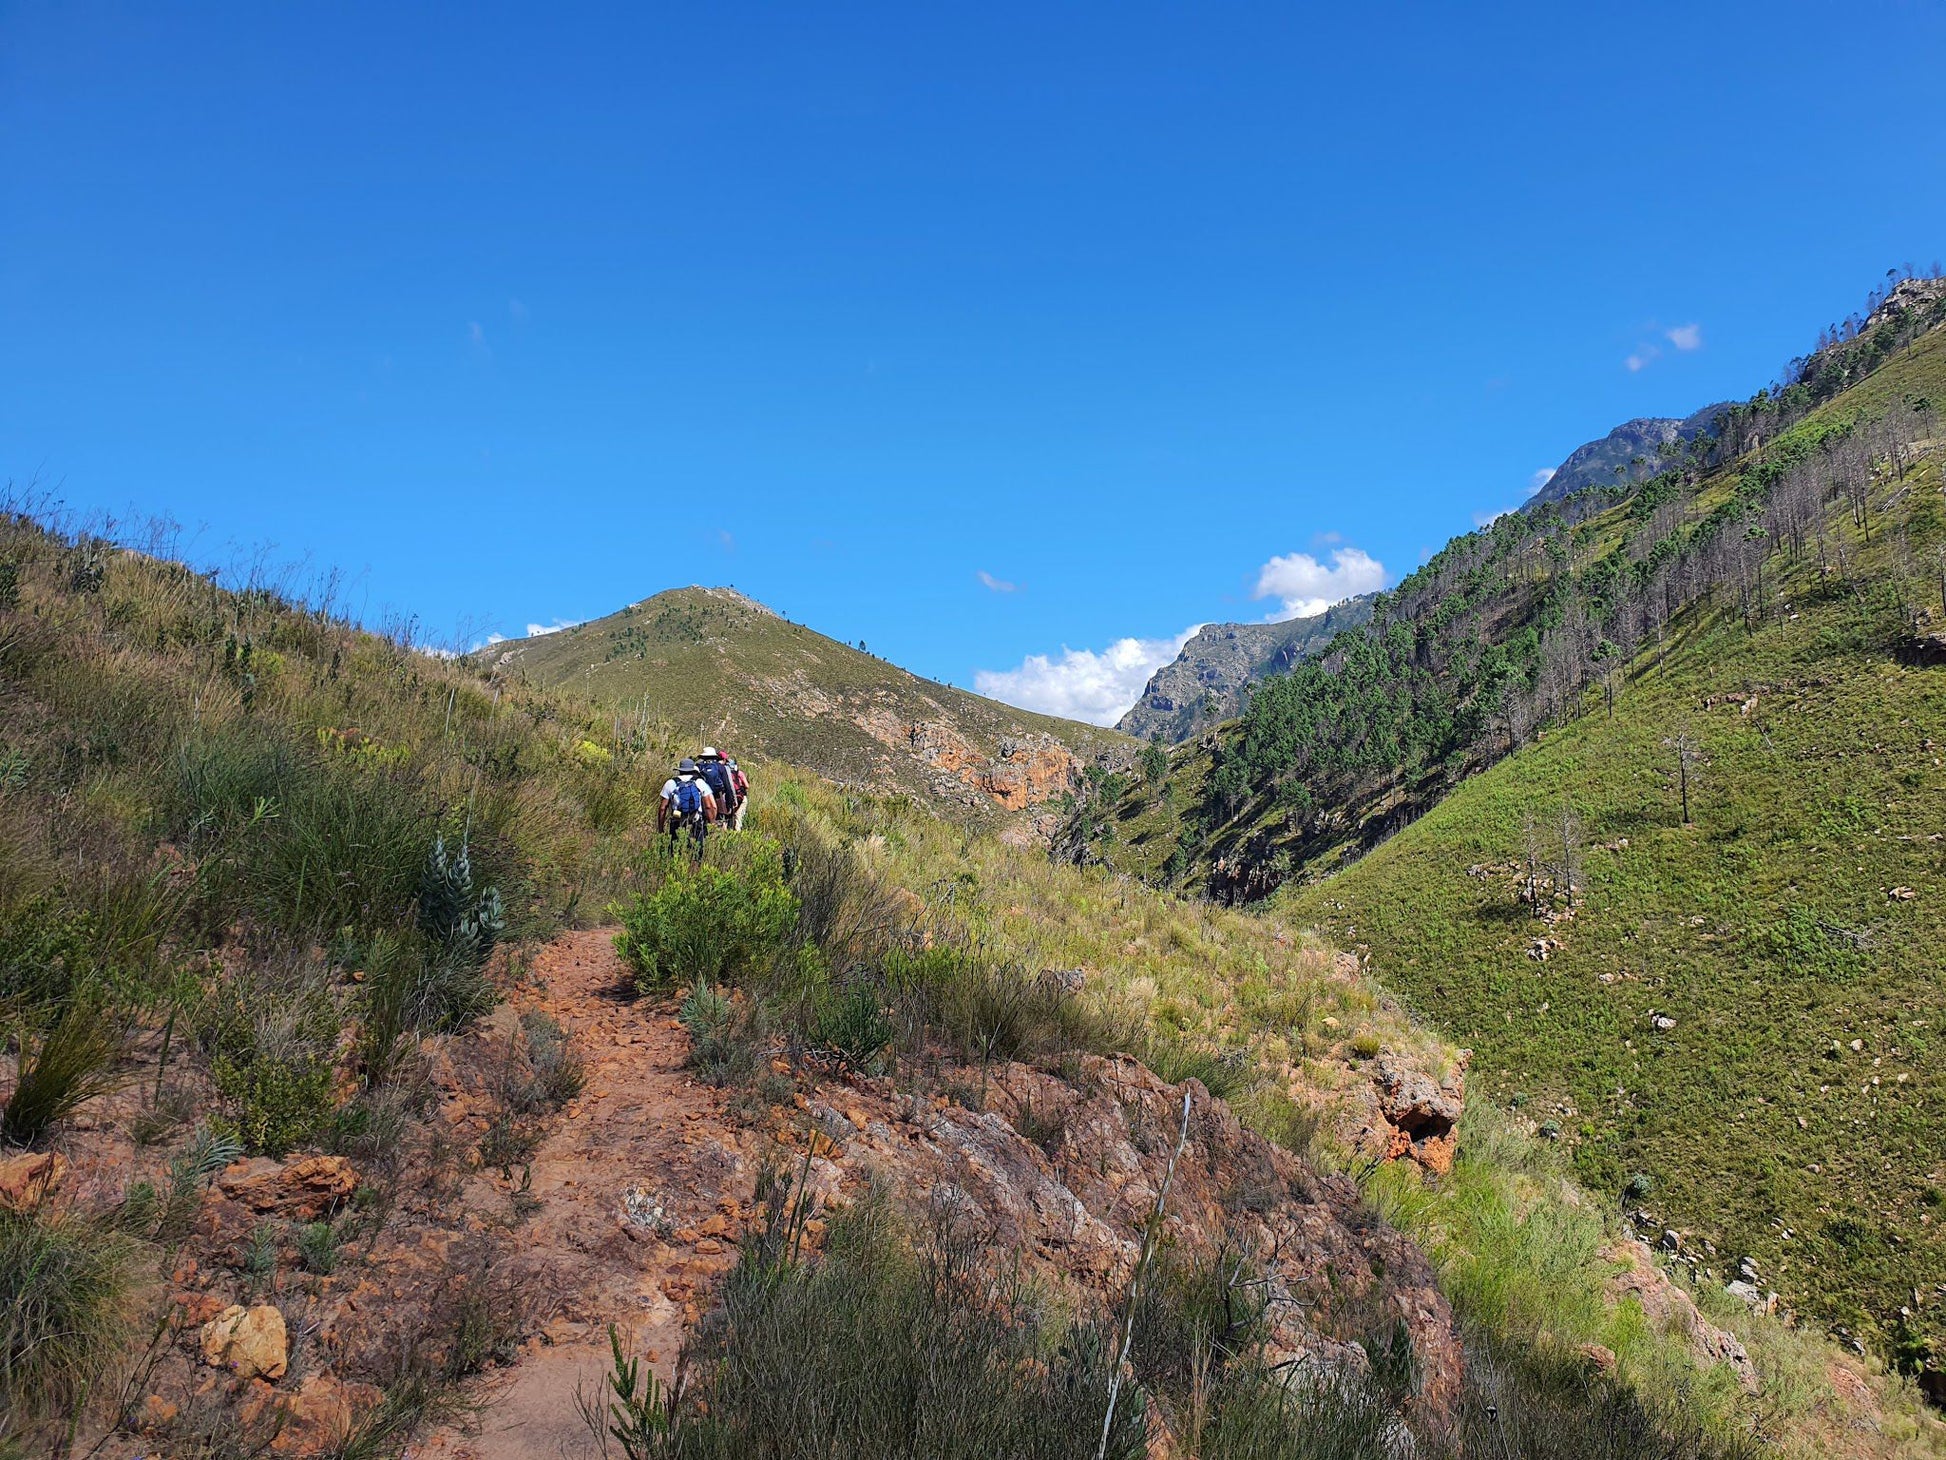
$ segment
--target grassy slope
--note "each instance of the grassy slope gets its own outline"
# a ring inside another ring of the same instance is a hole
[[[842,799],[806,782],[783,790],[784,800],[866,850],[893,881],[925,893],[934,916],[992,953],[1027,968],[1082,966],[1090,996],[1121,1006],[1160,1034],[1220,1047],[1263,1082],[1230,1098],[1247,1120],[1275,1139],[1304,1142],[1325,1163],[1349,1161],[1332,1114],[1367,1077],[1366,1040],[1434,1067],[1451,1052],[1438,1033],[1412,1020],[1398,1001],[1362,977],[1345,978],[1331,951],[1278,909],[1237,910],[1184,899],[1093,868],[1078,869],[988,838],[968,837],[919,812],[858,799]],[[1734,1433],[1758,1435],[1788,1456],[1946,1456],[1946,1434],[1907,1386],[1876,1386],[1883,1412],[1870,1439],[1832,1385],[1833,1350],[1820,1339],[1747,1312],[1719,1292],[1694,1295],[1713,1322],[1739,1333],[1762,1380],[1758,1396],[1744,1395],[1722,1368],[1698,1370],[1680,1333],[1659,1328],[1632,1304],[1612,1305],[1603,1284],[1615,1267],[1602,1253],[1617,1221],[1612,1205],[1590,1199],[1569,1180],[1561,1155],[1481,1100],[1466,1117],[1456,1171],[1444,1182],[1425,1182],[1409,1164],[1355,1167],[1372,1201],[1434,1256],[1458,1313],[1487,1330],[1545,1350],[1594,1342],[1615,1351],[1627,1380]],[[1321,1129],[1294,1115],[1276,1073],[1295,1068],[1299,1106],[1324,1112]]]
[[[898,729],[922,721],[947,723],[987,756],[1006,738],[1050,734],[1086,760],[1102,753],[1123,754],[1132,742],[1116,732],[1018,709],[912,675],[888,662],[786,620],[729,590],[689,589],[667,591],[601,619],[490,652],[512,655],[511,667],[539,685],[567,685],[601,703],[629,711],[646,705],[647,714],[701,740],[721,739],[738,750],[807,765],[834,779],[927,795],[931,788],[913,756],[876,739],[856,722],[857,715],[877,711]],[[963,801],[950,809],[963,816],[968,810]]]
[[[1748,635],[1731,614],[1702,614],[1678,640],[1664,672],[1640,662],[1611,719],[1597,710],[1463,785],[1435,810],[1335,879],[1284,894],[1286,911],[1370,952],[1375,973],[1450,1035],[1476,1047],[1479,1085],[1560,1128],[1591,1187],[1611,1196],[1638,1170],[1656,1182],[1646,1208],[1724,1255],[1704,1262],[1722,1276],[1746,1252],[1786,1298],[1822,1319],[1891,1341],[1917,1289],[1916,1332],[1946,1335],[1946,1065],[1946,768],[1946,669],[1902,669],[1875,640],[1888,614],[1865,612],[1842,590],[1820,595],[1811,564],[1782,579],[1789,614]],[[1557,823],[1564,795],[1583,824],[1587,893],[1576,918],[1549,930],[1530,919],[1515,897],[1526,820]],[[1904,520],[1919,564],[1946,532],[1937,455],[1899,508],[1883,517],[1867,562],[1888,573],[1892,523]],[[1946,338],[1937,336],[1826,409],[1867,409],[1893,392],[1946,386]],[[1680,826],[1667,736],[1689,727],[1707,759],[1692,790],[1692,826]],[[1541,963],[1527,949],[1549,931],[1563,944]],[[1676,1020],[1667,1032],[1652,1027],[1652,1012]],[[1721,699],[1757,690],[1754,705]]]

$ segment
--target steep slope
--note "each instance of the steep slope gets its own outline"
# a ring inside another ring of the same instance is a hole
[[[1127,764],[1132,743],[1114,731],[1024,711],[919,676],[792,622],[729,588],[688,588],[663,592],[606,617],[550,634],[495,646],[480,656],[498,672],[516,674],[537,685],[567,685],[618,712],[659,720],[700,744],[716,740],[740,755],[758,754],[812,768],[843,784],[913,794],[956,819],[987,820],[1022,811],[1040,816],[1077,786],[1087,764]]]
[[[1820,592],[1814,564],[1777,582],[1776,612],[1752,632],[1733,610],[1718,609],[1616,696],[1613,712],[1585,715],[1463,785],[1432,811],[1339,875],[1280,898],[1288,914],[1358,946],[1382,980],[1476,1052],[1475,1085],[1561,1140],[1591,1190],[1627,1201],[1650,1236],[1675,1228],[1690,1261],[1720,1285],[1751,1257],[1758,1289],[1912,1363],[1946,1354],[1946,1068],[1946,986],[1939,949],[1946,945],[1946,668],[1905,668],[1882,618],[1839,582]],[[1936,462],[1910,480],[1917,511],[1905,529],[1935,541],[1946,526]],[[1686,824],[1677,736],[1691,739]]]
[[[1711,433],[1730,403],[1716,403],[1682,418],[1639,418],[1625,423],[1597,440],[1583,444],[1570,454],[1523,506],[1528,509],[1548,502],[1557,502],[1574,493],[1592,487],[1624,486],[1648,479],[1687,459],[1689,444]]]
[[[1583,710],[1591,690],[1610,695],[1645,646],[1664,647],[1687,632],[1701,606],[1729,600],[1755,625],[1773,611],[1778,571],[1812,556],[1819,571],[1859,586],[1910,599],[1931,540],[1907,477],[1939,435],[1937,402],[1946,398],[1946,294],[1925,307],[1880,308],[1871,327],[1807,363],[1800,383],[1727,411],[1710,452],[1724,460],[1661,475],[1632,489],[1592,489],[1458,538],[1374,604],[1371,624],[1342,633],[1317,657],[1259,684],[1240,720],[1172,757],[1171,774],[1151,784],[1118,779],[1078,807],[1061,839],[1069,854],[1152,879],[1191,883],[1228,900],[1263,897],[1287,881],[1328,875],[1396,832],[1473,774]]]
[[[1907,1365],[1946,1369],[1945,1165],[1946,1091],[1934,1038],[1946,1015],[1940,968],[1946,683],[1932,651],[1946,608],[1943,457],[1934,402],[1946,397],[1946,327],[1882,341],[1893,310],[1806,371],[1841,389],[1796,411],[1769,395],[1725,415],[1726,431],[1753,449],[1706,472],[1670,473],[1572,514],[1552,505],[1455,544],[1379,611],[1384,636],[1351,634],[1298,674],[1267,684],[1213,748],[1178,751],[1166,776],[1078,816],[1067,844],[1081,855],[1234,898],[1278,894],[1292,914],[1368,951],[1376,974],[1478,1052],[1481,1084],[1566,1146],[1591,1187],[1629,1203],[1719,1290],[1748,1256],[1756,1288]],[[1939,311],[1936,291],[1904,312]]]
[[[1338,632],[1368,620],[1374,595],[1362,595],[1329,607],[1325,612],[1275,623],[1206,624],[1187,642],[1175,660],[1153,673],[1140,700],[1118,721],[1116,729],[1146,741],[1159,735],[1166,743],[1180,743],[1193,737],[1200,729],[1233,717],[1241,709],[1247,687],[1266,675],[1284,672],[1320,651]]]

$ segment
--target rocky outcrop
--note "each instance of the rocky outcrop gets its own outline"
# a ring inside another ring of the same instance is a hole
[[[1360,1341],[1403,1327],[1412,1344],[1419,1383],[1417,1410],[1436,1423],[1449,1413],[1459,1391],[1462,1352],[1454,1320],[1427,1259],[1410,1240],[1372,1216],[1348,1178],[1322,1175],[1293,1153],[1250,1132],[1197,1082],[1171,1086],[1131,1059],[1082,1058],[1071,1082],[1020,1064],[994,1074],[984,1110],[941,1101],[917,1107],[897,1099],[889,1082],[859,1080],[806,1102],[821,1145],[804,1167],[813,1201],[841,1205],[877,1182],[927,1211],[929,1220],[963,1223],[996,1250],[1009,1251],[1051,1281],[1080,1287],[1112,1305],[1124,1293],[1139,1252],[1139,1237],[1180,1136],[1184,1095],[1190,1097],[1187,1138],[1168,1193],[1165,1240],[1184,1255],[1236,1254],[1259,1271],[1270,1298],[1272,1360],[1325,1375],[1365,1371],[1370,1359]]]
[[[1081,776],[1082,760],[1064,743],[1050,734],[1002,736],[993,754],[986,752],[945,721],[902,722],[885,713],[860,715],[856,722],[882,744],[909,752],[923,765],[937,793],[962,795],[971,790],[1005,811],[1024,811],[1047,803],[1075,788]]]
[[[1684,1338],[1697,1359],[1706,1364],[1727,1366],[1745,1391],[1755,1394],[1760,1386],[1756,1368],[1737,1336],[1704,1320],[1692,1299],[1657,1266],[1647,1245],[1632,1238],[1620,1238],[1603,1253],[1618,1265],[1618,1271],[1608,1279],[1607,1292],[1612,1301],[1633,1300],[1653,1325]]]
[[[1381,1135],[1384,1159],[1410,1158],[1433,1174],[1443,1175],[1451,1171],[1455,1157],[1464,1098],[1464,1075],[1469,1052],[1461,1052],[1452,1069],[1437,1081],[1424,1070],[1392,1054],[1381,1055],[1374,1065],[1372,1077],[1377,1096],[1378,1114],[1385,1128]]]
[[[18,1213],[32,1212],[63,1181],[69,1164],[65,1156],[53,1152],[25,1152],[0,1160],[0,1210]]]
[[[349,1202],[359,1187],[359,1176],[349,1161],[339,1156],[317,1155],[286,1164],[261,1158],[230,1167],[217,1181],[222,1193],[259,1214],[273,1214],[300,1221],[313,1221],[336,1212]]]
[[[1159,735],[1169,743],[1183,743],[1207,726],[1235,716],[1241,709],[1246,686],[1269,675],[1284,672],[1321,651],[1339,632],[1368,621],[1374,596],[1364,595],[1333,606],[1321,614],[1272,623],[1226,623],[1205,625],[1193,635],[1175,659],[1153,673],[1139,701],[1119,720],[1116,729],[1145,740]]]
[[[1548,476],[1523,506],[1523,510],[1559,500],[1588,487],[1630,484],[1648,479],[1679,460],[1692,439],[1712,433],[1720,416],[1731,407],[1726,403],[1714,403],[1684,418],[1640,418],[1626,422],[1603,437],[1578,447]]]

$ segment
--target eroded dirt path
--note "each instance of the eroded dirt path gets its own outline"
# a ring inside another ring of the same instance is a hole
[[[595,1393],[611,1361],[607,1327],[615,1324],[628,1351],[646,1358],[665,1382],[671,1377],[685,1329],[695,1321],[703,1293],[735,1261],[734,1233],[754,1187],[756,1137],[735,1130],[718,1092],[696,1082],[682,1067],[689,1043],[669,1006],[632,999],[611,929],[568,933],[539,952],[532,967],[532,986],[513,999],[514,1010],[545,1009],[569,1032],[586,1066],[585,1091],[561,1112],[532,1159],[531,1194],[540,1206],[515,1235],[525,1299],[542,1322],[473,1432],[435,1435],[423,1453],[451,1460],[503,1460],[593,1454],[596,1448],[576,1403],[577,1387]]]

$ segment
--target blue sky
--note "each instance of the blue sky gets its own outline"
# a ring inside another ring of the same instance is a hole
[[[1750,394],[1897,264],[1946,254],[1946,13],[1934,3],[1468,7],[1074,6],[185,7],[0,4],[0,476],[53,489],[74,509],[169,514],[204,561],[258,548],[348,572],[354,608],[416,615],[438,639],[583,619],[676,584],[730,582],[798,619],[932,676],[1104,717],[1190,624],[1270,614],[1399,572],[1527,491],[1532,474],[1622,420]]]

